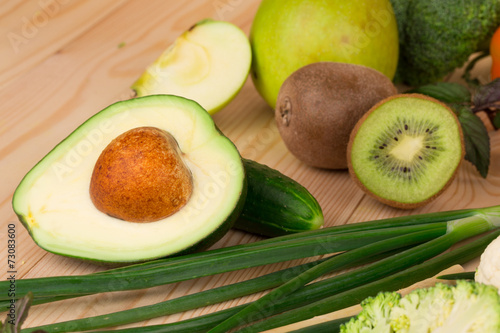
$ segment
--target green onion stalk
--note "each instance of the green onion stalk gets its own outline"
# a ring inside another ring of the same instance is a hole
[[[340,333],[340,326],[345,323],[349,321],[352,317],[345,317],[309,326],[301,328],[296,330],[290,331],[288,333]]]
[[[408,285],[408,282],[414,283],[422,280],[416,277],[419,266],[417,266],[396,274],[391,275],[383,279],[365,284],[343,293],[333,296],[327,297],[317,302],[311,303],[306,306],[286,312],[242,329],[237,332],[258,332],[276,327],[279,327],[311,318],[315,316],[324,314],[339,310],[348,306],[357,304],[366,297],[370,296],[374,296],[374,290],[381,291],[393,291]],[[480,214],[457,220],[450,221],[448,224],[448,230],[446,234],[436,239],[406,251],[409,252],[421,247],[428,248],[429,252],[433,248],[441,248],[442,253],[448,248],[457,243],[468,238],[496,229],[500,228],[500,214],[496,213],[494,214]],[[440,267],[432,262],[427,263],[427,269],[432,271],[436,274],[446,268]],[[489,239],[491,243],[500,233],[497,229]],[[235,314],[232,318],[239,318],[239,314]],[[218,332],[215,328],[209,332]],[[270,305],[267,302],[263,305]]]
[[[268,318],[255,324],[261,326],[247,326],[248,331],[261,331],[290,324],[338,310],[357,304],[366,297],[375,295],[381,291],[395,291],[417,282],[434,276],[443,270],[457,264],[464,264],[480,255],[492,240],[500,236],[500,230],[496,230],[468,243],[417,265],[413,266],[398,273],[365,286],[346,290],[340,293],[330,293],[331,288],[339,284],[335,277],[309,284],[277,302],[273,310],[268,312]],[[245,308],[249,304],[244,304],[235,307],[173,323],[121,329],[96,331],[92,333],[103,333],[107,332],[128,333],[205,333]],[[297,321],[292,318],[307,309],[307,315],[303,316]],[[282,315],[277,321],[273,320],[278,314]],[[317,303],[328,298],[325,302]],[[330,306],[332,299],[334,303]],[[312,304],[321,306],[310,306]],[[328,309],[323,308],[328,305]]]
[[[16,281],[16,297],[20,298],[30,291],[34,294],[34,302],[39,298],[54,297],[61,298],[87,295],[104,292],[141,289],[237,270],[280,262],[351,250],[370,243],[429,228],[422,224],[415,224],[377,229],[373,228],[355,232],[352,228],[343,228],[337,231],[336,227],[322,229],[323,233],[317,232],[285,236],[248,244],[240,245],[171,258],[109,270],[104,272],[77,276],[63,276],[20,279]],[[8,281],[1,281],[0,290],[8,287]],[[7,295],[0,295],[0,301],[10,301]]]
[[[94,317],[80,319],[33,328],[46,330],[52,332],[62,332],[83,331],[126,324],[145,320],[157,317],[189,310],[204,306],[210,305],[244,296],[279,286],[298,275],[311,269],[315,266],[321,267],[328,262],[327,269],[323,268],[320,270],[326,273],[352,267],[378,259],[391,251],[422,243],[443,234],[447,228],[445,223],[419,226],[420,231],[369,244],[353,250],[332,256],[332,257],[293,267],[245,281],[212,289],[147,306]]]
[[[210,290],[164,302],[151,308],[139,308],[88,319],[86,323],[73,321],[63,324],[75,331],[80,331],[134,322],[177,312],[215,303],[272,288],[277,288],[259,300],[242,307],[234,308],[217,317],[220,321],[211,325],[212,332],[221,332],[259,320],[255,325],[271,321],[266,318],[272,314],[295,310],[334,295],[341,295],[388,278],[412,266],[419,265],[443,252],[461,240],[498,228],[500,224],[499,207],[408,216],[382,220],[379,227],[375,221],[322,229],[317,231],[278,237],[258,242],[174,258],[164,259],[82,276],[25,279],[18,281],[19,296],[32,291],[36,298],[46,301],[106,291],[137,289],[271,263],[346,251],[321,261],[303,265],[278,283],[263,282],[255,279],[215,289],[223,290],[224,297]],[[327,279],[328,289],[315,294],[310,288],[321,289],[323,281],[304,285],[323,275],[349,266],[368,262],[376,256],[392,252],[396,253],[349,272]],[[50,332],[67,332],[71,330],[60,330],[50,329]],[[110,316],[117,319],[105,323]],[[310,291],[305,296],[303,290]],[[33,328],[22,332],[32,332]],[[280,314],[272,318],[280,318]]]

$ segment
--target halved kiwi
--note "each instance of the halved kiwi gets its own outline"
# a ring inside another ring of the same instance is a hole
[[[391,206],[408,209],[422,206],[440,195],[452,181],[465,154],[463,135],[459,121],[452,110],[444,104],[432,98],[418,94],[399,94],[383,100],[370,109],[357,123],[351,134],[347,152],[349,172],[352,177],[363,190],[382,202]]]

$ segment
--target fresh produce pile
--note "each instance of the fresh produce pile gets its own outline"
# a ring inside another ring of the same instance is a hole
[[[6,322],[1,332],[81,332],[134,323],[267,291],[256,301],[172,324],[114,330],[120,332],[261,332],[362,303],[361,314],[299,331],[407,332],[429,326],[429,331],[453,330],[458,321],[471,332],[500,332],[500,278],[494,273],[496,245],[500,236],[500,206],[414,215],[326,228],[320,203],[305,187],[276,170],[242,157],[234,144],[217,127],[211,115],[225,107],[240,90],[250,73],[257,90],[273,109],[281,138],[291,153],[309,167],[343,170],[369,195],[387,205],[405,209],[417,208],[437,198],[453,181],[464,158],[473,164],[483,178],[488,176],[490,147],[486,124],[476,113],[483,112],[493,128],[500,129],[500,89],[499,66],[500,2],[491,0],[453,4],[448,2],[388,0],[344,2],[263,0],[254,20],[249,38],[234,24],[209,19],[198,22],[178,38],[133,84],[134,98],[112,104],[84,122],[27,173],[13,195],[13,209],[35,242],[42,248],[55,254],[123,266],[88,275],[47,277],[17,280],[16,323]],[[141,289],[259,266],[306,258],[308,262],[252,279],[129,310],[31,328],[20,329],[30,306],[100,293]],[[427,290],[419,289],[402,298],[396,291],[437,274],[456,264],[463,264],[482,255],[476,281],[459,280],[455,286],[440,284]],[[485,53],[471,61],[463,77],[467,85],[440,81],[488,44],[492,59],[491,82],[481,83],[470,75],[471,68]],[[217,249],[206,250],[234,228],[268,237],[258,242]],[[0,305],[9,308],[10,299],[0,294]],[[412,85],[407,90],[395,85],[397,81]],[[2,281],[0,288],[8,288],[8,281]]]

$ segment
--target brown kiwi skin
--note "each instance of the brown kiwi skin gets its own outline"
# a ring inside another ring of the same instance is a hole
[[[286,79],[281,88],[277,100],[275,112],[275,119],[281,136],[289,151],[297,158],[309,166],[330,169],[347,169],[346,151],[350,133],[359,118],[380,100],[397,93],[397,89],[389,78],[374,69],[360,65],[332,62],[319,62],[304,66],[293,73]]]
[[[398,94],[387,98],[377,103],[364,115],[359,120],[352,130],[347,149],[347,157],[349,174],[354,182],[366,193],[377,200],[389,206],[401,209],[413,209],[424,206],[434,200],[444,192],[448,188],[455,178],[458,173],[458,170],[465,156],[465,147],[462,129],[459,121],[455,113],[445,104],[440,101],[428,96],[420,94],[413,93],[411,94]],[[393,99],[401,98],[399,97],[413,97],[425,99],[441,105],[447,109],[453,116],[458,125],[460,133],[462,156],[453,174],[448,181],[439,192],[438,192],[424,201],[413,203],[403,203],[383,198],[369,191],[357,177],[353,169],[351,159],[351,154],[352,144],[358,131],[365,119],[381,105]]]

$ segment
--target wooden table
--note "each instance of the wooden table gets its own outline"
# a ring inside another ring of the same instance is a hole
[[[207,17],[233,22],[248,34],[259,0],[202,0],[190,1],[158,0],[80,0],[4,0],[0,6],[0,171],[1,178],[0,207],[1,224],[0,235],[0,260],[3,276],[7,277],[7,224],[16,224],[17,256],[17,278],[80,274],[103,270],[99,266],[47,253],[35,245],[12,211],[11,202],[13,192],[25,173],[54,146],[86,119],[109,104],[130,97],[129,87],[151,62],[186,29],[199,20]],[[236,99],[213,117],[219,128],[237,145],[243,156],[274,167],[304,185],[317,198],[323,209],[327,226],[339,225],[394,216],[463,208],[490,206],[500,203],[500,133],[490,132],[492,153],[489,177],[483,180],[469,163],[463,163],[457,177],[447,191],[435,201],[421,209],[406,211],[389,208],[364,195],[344,171],[327,171],[307,167],[289,153],[281,140],[275,125],[272,111],[257,93],[249,79]],[[244,279],[283,267],[283,265],[270,265],[263,268],[250,269],[236,274],[224,274],[182,283],[115,295],[106,294],[33,307],[26,326],[31,326],[106,313],[153,303]],[[173,322],[207,313],[245,302],[258,296],[254,296],[137,324],[146,325]],[[259,237],[236,231],[232,231],[213,247],[227,246],[255,241]],[[483,79],[487,78],[491,59],[484,59],[478,73]],[[448,79],[457,81],[460,76],[458,71]]]

